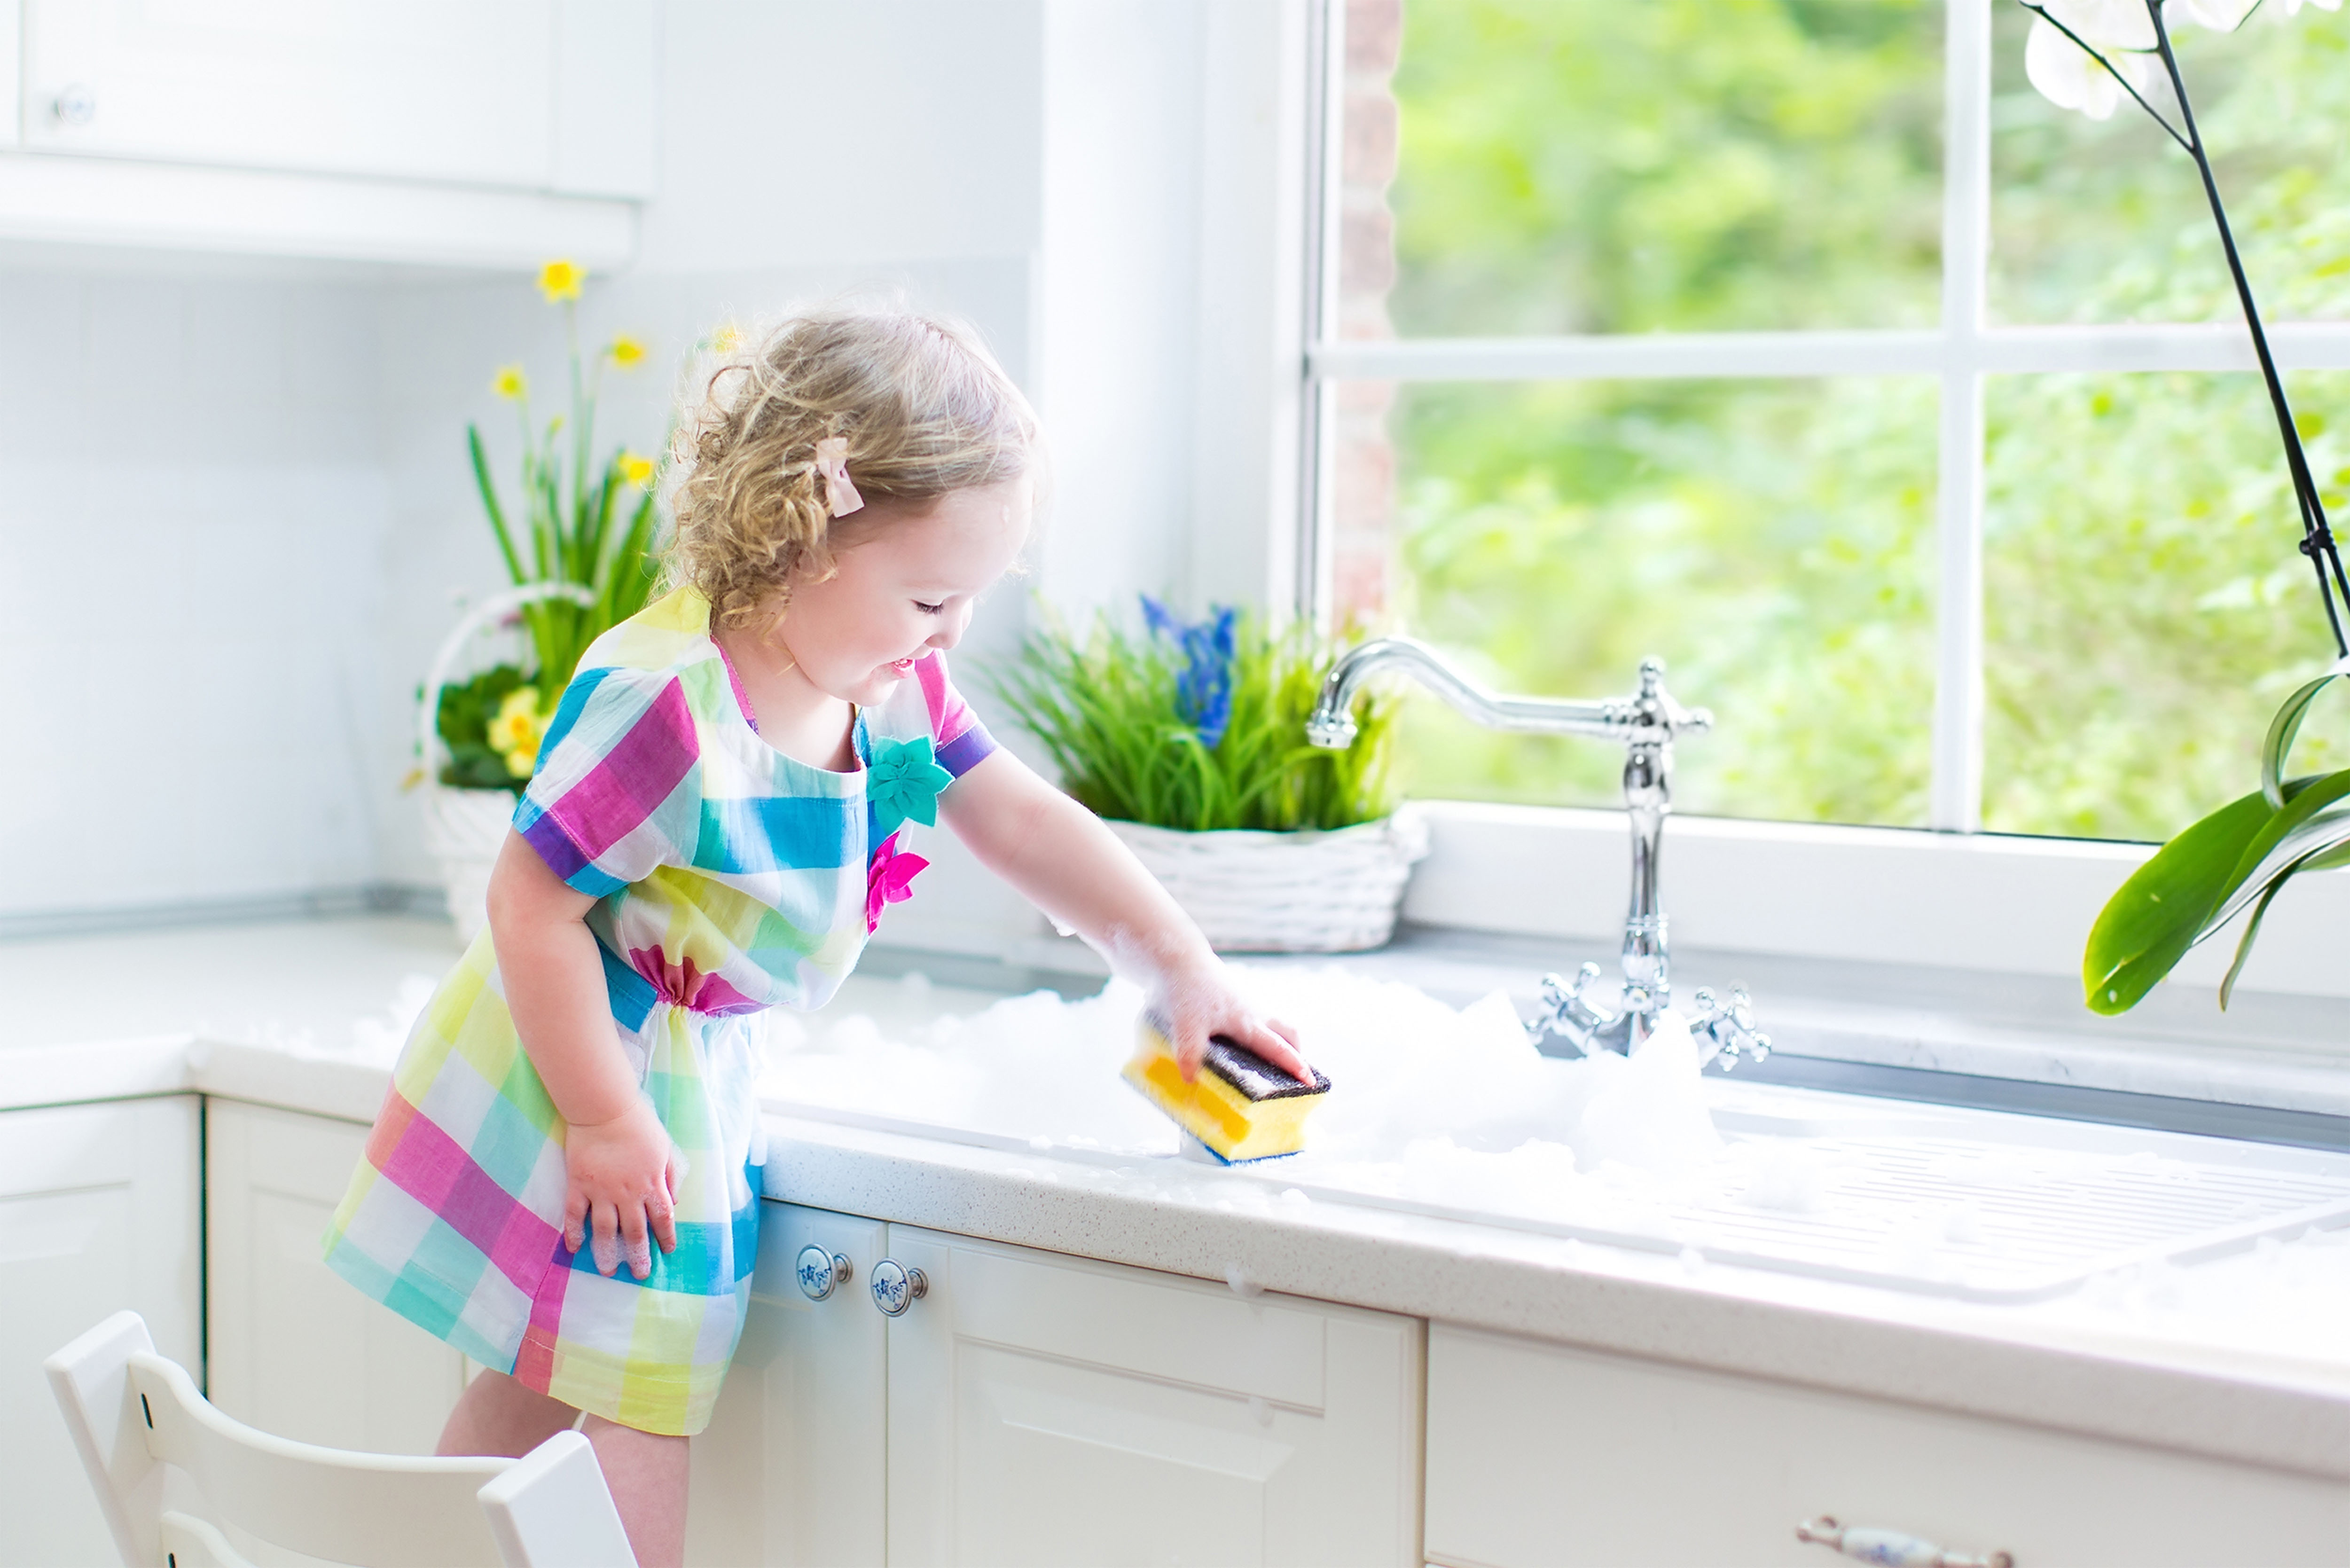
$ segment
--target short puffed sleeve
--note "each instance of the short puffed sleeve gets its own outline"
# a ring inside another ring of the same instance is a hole
[[[937,763],[957,778],[998,748],[996,743],[949,679],[943,654],[934,650],[914,663],[912,685],[920,691],[921,711],[918,717],[932,739]]]
[[[536,766],[515,812],[514,826],[561,879],[577,891],[600,898],[644,878],[663,865],[689,865],[700,833],[701,776],[699,736],[683,685],[676,674],[607,666],[580,672],[568,685],[541,746]]]

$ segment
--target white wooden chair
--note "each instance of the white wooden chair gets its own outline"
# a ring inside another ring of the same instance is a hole
[[[143,1319],[127,1310],[113,1315],[45,1361],[46,1371],[127,1568],[252,1568],[217,1525],[224,1522],[277,1550],[362,1568],[637,1568],[592,1449],[579,1432],[561,1432],[521,1459],[404,1457],[348,1452],[280,1438],[243,1425],[211,1407],[181,1366],[154,1353]],[[200,1519],[172,1507],[164,1496],[167,1469],[183,1471],[207,1501],[216,1519]]]

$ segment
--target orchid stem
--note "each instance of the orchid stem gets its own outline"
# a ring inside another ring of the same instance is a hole
[[[2162,15],[2160,0],[2146,0],[2158,50],[2179,108],[2185,134],[2180,140],[2197,165],[2282,437],[2304,531],[2301,550],[2311,558],[2338,657],[2350,655],[2334,593],[2338,587],[2345,605],[2350,605],[2350,588],[2307,459],[2216,182]],[[2120,80],[2120,74],[2099,56],[2100,62]]]

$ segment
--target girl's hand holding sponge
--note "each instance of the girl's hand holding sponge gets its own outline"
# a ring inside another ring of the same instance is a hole
[[[1292,1154],[1303,1147],[1305,1118],[1331,1084],[1303,1059],[1288,1025],[1259,1014],[1232,992],[1219,965],[1163,979],[1139,1026],[1140,1041],[1122,1076],[1221,1160],[1232,1163]]]

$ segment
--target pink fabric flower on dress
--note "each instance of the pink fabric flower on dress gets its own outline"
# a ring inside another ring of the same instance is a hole
[[[869,863],[867,912],[868,936],[876,930],[886,904],[906,901],[911,895],[910,884],[915,875],[930,865],[926,859],[899,847],[899,834],[892,833],[874,853]]]

